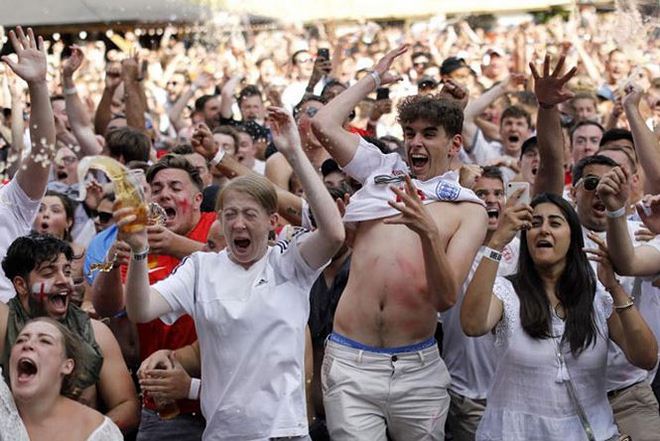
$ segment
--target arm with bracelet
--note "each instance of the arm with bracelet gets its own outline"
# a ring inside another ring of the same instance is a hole
[[[483,335],[492,330],[502,318],[503,310],[503,302],[493,294],[493,290],[503,249],[516,235],[520,230],[531,227],[532,215],[532,210],[529,205],[519,203],[518,199],[524,193],[522,188],[515,192],[506,205],[497,229],[493,234],[487,245],[481,249],[482,258],[467,289],[461,308],[460,315],[461,325],[466,335],[475,337]]]
[[[610,337],[621,349],[630,363],[642,369],[651,370],[656,366],[658,349],[657,340],[645,321],[634,302],[634,298],[627,293],[616,278],[611,262],[607,244],[596,233],[590,232],[589,237],[599,248],[585,250],[589,255],[590,260],[597,262],[597,272],[599,280],[612,297],[613,303],[613,312],[607,320]]]
[[[355,84],[336,97],[329,103],[319,110],[312,122],[312,128],[316,136],[342,168],[352,160],[358,148],[360,137],[356,134],[350,133],[343,128],[346,118],[357,105],[369,94],[377,88],[397,81],[400,77],[388,71],[395,59],[407,51],[408,46],[404,45],[386,54],[380,61],[379,61],[371,72]]]
[[[607,226],[607,246],[611,249],[616,251],[609,256],[617,274],[629,276],[652,276],[658,273],[660,266],[660,251],[654,247],[645,245],[634,247],[630,236],[626,214],[626,207],[628,202],[630,189],[629,182],[629,177],[625,169],[616,166],[601,178],[597,188],[598,195],[606,206]]]

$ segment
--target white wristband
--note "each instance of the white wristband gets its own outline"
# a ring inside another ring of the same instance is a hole
[[[200,391],[201,385],[201,380],[197,378],[191,378],[190,389],[189,388],[188,399],[191,400],[198,400],[199,398]]]
[[[616,218],[621,217],[625,215],[626,211],[625,205],[620,208],[614,211],[612,211],[606,210],[606,216],[609,218]]]
[[[210,164],[214,167],[215,167],[221,162],[224,157],[226,153],[224,149],[221,146],[212,160],[211,158]]]
[[[379,88],[381,84],[381,79],[379,73],[375,71],[370,71],[369,74],[375,82],[376,88]]]
[[[482,247],[483,257],[484,257],[496,262],[500,262],[502,258],[502,253],[489,247],[485,246]]]
[[[77,89],[74,85],[74,87],[68,88],[63,89],[63,94],[68,96],[77,94]]]

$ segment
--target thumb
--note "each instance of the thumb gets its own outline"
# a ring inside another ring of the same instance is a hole
[[[16,63],[8,56],[2,56],[2,61],[4,61],[14,72],[16,69]]]
[[[182,368],[182,366],[175,356],[174,350],[168,354],[168,358],[171,364],[171,367],[174,368]]]

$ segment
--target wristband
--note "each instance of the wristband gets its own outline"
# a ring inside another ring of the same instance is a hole
[[[73,87],[63,89],[63,94],[68,96],[77,94],[77,89],[74,85]]]
[[[606,210],[606,215],[608,218],[612,218],[612,219],[620,217],[625,215],[626,211],[625,205],[620,208],[614,211]]]
[[[188,397],[186,397],[190,400],[197,400],[199,399],[201,384],[201,380],[197,378],[191,378],[190,388],[188,393]]]
[[[555,105],[546,104],[541,102],[539,102],[539,107],[545,109],[551,109],[555,108]]]
[[[502,258],[502,253],[489,247],[485,246],[483,247],[482,248],[484,257],[497,262],[500,262]]]
[[[137,252],[138,253],[134,252],[133,251],[132,258],[134,261],[140,261],[146,259],[149,253],[149,247],[147,246],[143,251]]]
[[[369,72],[369,74],[374,81],[377,89],[381,84],[381,79],[379,73],[373,70]]]
[[[210,164],[214,167],[215,167],[221,162],[224,157],[226,153],[224,149],[220,147],[214,157],[214,158],[210,160]]]

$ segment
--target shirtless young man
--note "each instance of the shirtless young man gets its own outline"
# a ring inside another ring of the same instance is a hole
[[[469,190],[459,186],[457,173],[448,171],[451,159],[458,153],[462,143],[462,110],[454,101],[429,97],[408,97],[399,107],[399,119],[404,133],[410,170],[396,154],[384,155],[357,135],[344,131],[342,125],[347,114],[376,87],[397,81],[397,77],[388,71],[393,61],[408,49],[404,46],[383,56],[373,71],[320,110],[312,123],[317,136],[346,173],[363,183],[363,188],[352,197],[343,221],[356,223],[350,277],[335,314],[334,333],[329,337],[322,372],[322,380],[328,429],[333,440],[363,439],[386,440],[386,431],[392,440],[444,439],[444,426],[449,404],[447,389],[450,378],[433,338],[437,322],[437,312],[452,307],[486,231],[487,215],[481,201]],[[410,171],[417,179],[403,178]]]

